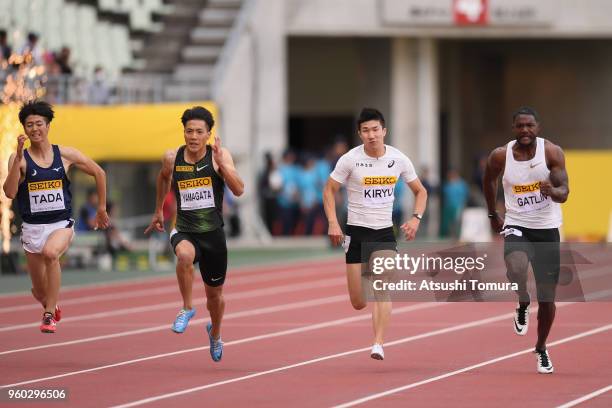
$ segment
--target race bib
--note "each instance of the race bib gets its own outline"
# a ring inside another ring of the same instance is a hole
[[[31,213],[45,212],[48,211],[62,210],[66,209],[65,204],[63,190],[63,184],[62,180],[50,180],[48,181],[32,182],[28,183],[28,189]]]
[[[550,197],[541,193],[540,188],[540,182],[535,182],[535,183],[523,185],[515,185],[512,187],[514,195],[514,199],[516,202],[518,212],[528,212],[541,209],[549,206],[552,201]]]
[[[363,192],[362,202],[364,206],[377,207],[388,205],[389,203],[393,203],[394,199],[394,191],[397,181],[397,177],[393,176],[367,176],[362,178]]]
[[[211,177],[203,177],[194,179],[178,181],[178,185],[181,202],[181,209],[187,211],[215,207],[214,196]]]

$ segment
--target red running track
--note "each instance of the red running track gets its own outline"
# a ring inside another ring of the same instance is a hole
[[[524,338],[513,334],[511,321],[512,303],[396,303],[385,347],[386,361],[375,361],[368,356],[372,336],[369,310],[357,312],[350,307],[345,286],[344,267],[340,259],[231,270],[225,292],[227,304],[222,336],[226,344],[222,363],[213,363],[210,358],[204,324],[207,320],[201,284],[195,287],[198,313],[185,333],[177,336],[169,328],[180,305],[178,290],[174,277],[69,289],[62,291],[64,317],[55,335],[38,332],[38,317],[42,311],[27,294],[0,297],[0,406],[43,406],[39,403],[15,405],[5,399],[8,389],[39,389],[60,388],[68,390],[68,400],[51,406],[99,407],[120,406],[193,407],[257,407],[404,406],[535,407],[556,407],[583,398],[582,406],[612,407],[612,367],[612,317],[609,303],[561,303],[548,347],[557,372],[551,375],[536,374],[534,356],[529,352],[535,341],[536,318],[532,313],[530,332]]]

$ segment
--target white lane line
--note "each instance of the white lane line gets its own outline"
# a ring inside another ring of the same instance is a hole
[[[354,406],[380,398],[437,381],[485,366],[497,363],[502,361],[533,352],[532,348],[509,354],[466,367],[457,370],[416,382],[375,394],[371,395],[342,404],[334,406],[334,408],[346,408]],[[593,335],[607,331],[612,329],[612,324],[603,326],[555,341],[548,344],[547,347],[551,347],[584,338]]]
[[[196,387],[156,396],[115,406],[112,408],[124,408],[136,406],[204,390],[215,387],[247,380],[258,377],[292,369],[354,354],[369,351],[371,347],[361,348],[304,361],[297,363],[259,372],[244,376],[221,381]],[[384,344],[386,348],[393,346],[426,338],[484,325],[506,319],[511,319],[514,313],[505,314],[440,329],[404,338]],[[451,303],[434,303],[434,305],[447,305]]]
[[[304,301],[237,312],[224,314],[224,321],[233,319],[291,310],[328,304],[347,300],[347,295],[338,295],[336,296],[326,297]],[[170,330],[170,323],[147,328],[91,337],[58,343],[48,344],[18,349],[9,350],[0,352],[0,356],[22,352],[59,347],[123,337],[134,335]],[[190,327],[211,320],[208,318],[202,318],[198,319],[192,319],[190,323]]]
[[[194,352],[197,352],[209,349],[209,346],[198,347],[144,357],[91,368],[52,376],[34,379],[12,384],[2,385],[0,389],[13,387],[73,376],[102,370],[117,367],[168,357]],[[346,318],[338,319],[329,321],[261,335],[226,342],[224,346],[230,346],[254,342],[262,340],[322,329],[359,321],[372,319],[370,313]],[[419,304],[407,306],[394,310],[394,314],[402,313],[447,305],[449,303],[422,303]]]
[[[335,253],[334,258],[322,257],[313,261],[308,261],[300,260],[296,262],[286,262],[286,261],[267,263],[255,266],[245,265],[229,269],[227,274],[243,274],[247,275],[271,271],[296,268],[305,268],[309,266],[314,269],[321,267],[333,266],[337,266],[344,270],[344,265]],[[149,283],[164,282],[162,281],[176,282],[176,278],[172,270],[166,275],[161,275],[141,277],[112,281],[78,284],[62,286],[61,292],[70,292],[85,289],[95,289],[120,286],[124,286],[132,284]],[[31,296],[28,291],[17,291],[0,294],[0,299],[15,297]]]
[[[282,293],[288,293],[334,286],[346,284],[346,278],[333,278],[295,284],[291,284],[276,286],[272,286],[267,288],[226,294],[224,296],[226,300],[244,299],[269,295],[273,296]],[[81,321],[85,320],[132,314],[136,313],[156,311],[171,308],[180,308],[180,303],[178,299],[176,301],[150,305],[113,310],[91,314],[62,318],[62,324],[69,322]],[[36,327],[41,324],[37,322],[10,326],[0,327],[0,332],[4,332]],[[204,304],[204,300],[200,299],[194,301],[194,306]]]
[[[150,296],[168,293],[178,293],[178,287],[175,279],[167,285],[161,287],[128,291],[124,291],[115,293],[77,297],[60,301],[60,306],[89,303],[112,300]],[[311,268],[299,268],[291,270],[264,273],[253,276],[240,276],[233,278],[228,282],[227,289],[231,291],[236,286],[247,284],[275,281],[287,278],[295,278],[307,276],[312,276],[324,273],[329,273],[329,270],[320,268],[315,269]],[[12,306],[0,308],[0,313],[9,313],[28,310],[37,310],[41,309],[41,305],[34,302],[24,305]]]
[[[607,392],[612,391],[612,384],[608,386],[600,389],[576,399],[559,406],[556,408],[568,408],[573,407],[582,403],[586,401],[594,398]]]

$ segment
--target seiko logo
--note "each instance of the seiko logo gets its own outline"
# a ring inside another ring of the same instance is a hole
[[[356,167],[370,167],[370,168],[374,166],[370,163],[361,163],[357,162],[356,164],[355,162]]]

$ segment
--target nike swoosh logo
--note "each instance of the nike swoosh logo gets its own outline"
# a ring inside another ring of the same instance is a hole
[[[208,166],[208,164],[207,164],[202,167],[196,167],[197,171],[201,171],[202,170]]]
[[[540,162],[534,164],[530,164],[530,168],[533,168],[539,165],[540,164],[542,163]]]
[[[215,282],[223,278],[221,277],[217,278],[218,279],[211,278],[211,281]]]
[[[393,167],[394,163],[395,163],[393,159],[388,165],[388,169],[389,168]]]
[[[36,176],[37,175],[37,171],[35,168],[32,173],[32,176]]]

